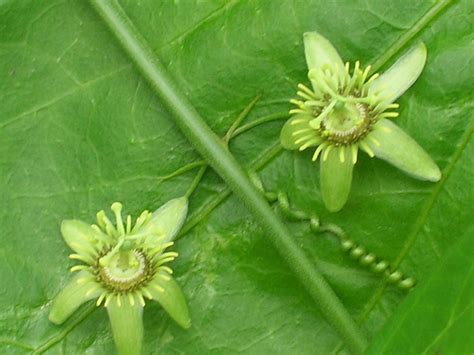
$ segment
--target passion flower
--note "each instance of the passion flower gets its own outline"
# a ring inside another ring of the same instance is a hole
[[[173,244],[173,240],[184,222],[187,211],[187,198],[183,197],[170,201],[153,213],[145,211],[138,217],[133,226],[130,214],[123,222],[121,211],[123,206],[119,203],[113,203],[111,209],[115,215],[115,225],[109,220],[104,211],[97,212],[97,224],[90,225],[79,220],[66,220],[62,222],[61,231],[66,243],[75,252],[69,257],[83,263],[72,267],[71,271],[79,273],[55,298],[49,315],[50,322],[61,324],[84,302],[95,299],[97,306],[102,304],[106,307],[112,327],[113,335],[120,354],[140,354],[143,335],[142,312],[145,305],[145,298],[159,302],[168,314],[181,326],[185,328],[191,327],[186,303],[180,287],[171,277],[172,271],[166,264],[178,256],[177,252],[165,251]]]
[[[400,106],[395,101],[416,81],[426,63],[426,48],[423,42],[413,47],[382,75],[377,74],[369,75],[372,67],[361,68],[358,61],[353,67],[348,63],[344,64],[337,51],[327,39],[315,32],[304,33],[304,42],[306,61],[309,69],[308,76],[312,85],[312,89],[302,84],[298,85],[298,98],[290,101],[298,107],[289,112],[293,115],[286,123],[281,132],[281,142],[284,148],[302,151],[311,147],[316,148],[312,157],[313,162],[321,155],[320,173],[322,197],[327,208],[331,211],[339,211],[347,201],[351,187],[353,166],[357,163],[358,149],[364,150],[370,157],[377,156],[418,179],[432,181],[438,181],[441,177],[440,170],[426,152],[410,137],[389,119],[399,116],[395,110]]]

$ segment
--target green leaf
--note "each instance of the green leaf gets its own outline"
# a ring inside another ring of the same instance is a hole
[[[472,223],[474,196],[471,187],[474,147],[471,136],[474,82],[471,14],[473,2],[462,0],[448,6],[431,0],[386,2],[370,1],[305,2],[237,1],[167,2],[122,0],[122,6],[207,123],[221,137],[250,102],[264,93],[243,124],[271,115],[289,112],[299,82],[309,86],[302,33],[316,31],[330,39],[344,60],[383,65],[376,71],[383,72],[407,49],[419,41],[426,43],[428,58],[421,76],[400,99],[400,116],[395,123],[418,142],[443,171],[443,178],[436,184],[415,180],[382,161],[359,154],[349,201],[338,214],[330,214],[324,208],[319,187],[319,161],[311,162],[312,148],[304,152],[282,152],[259,172],[266,190],[288,192],[290,204],[307,214],[318,213],[321,223],[336,223],[353,239],[386,260],[400,264],[401,272],[418,280],[414,294]],[[87,1],[3,1],[0,10],[0,150],[1,237],[0,352],[5,354],[30,353],[36,349],[53,353],[113,353],[115,347],[106,311],[92,304],[81,307],[60,327],[48,321],[52,298],[70,281],[69,267],[75,264],[60,232],[61,220],[74,218],[93,224],[96,212],[119,200],[135,219],[144,208],[153,211],[169,200],[184,195],[198,170],[167,180],[159,179],[188,163],[201,160]],[[176,240],[177,261],[173,262],[174,277],[186,298],[193,327],[182,330],[156,302],[148,302],[144,311],[144,353],[303,353],[331,353],[343,346],[340,339],[268,242],[259,224],[227,189],[226,185],[209,169],[190,200],[188,219],[197,226]],[[397,312],[407,295],[347,256],[332,235],[310,233],[307,223],[288,223],[296,240],[317,265],[370,338],[375,338],[386,321]],[[249,167],[277,144],[284,120],[268,122],[239,135],[228,146],[243,166]]]
[[[402,349],[405,354],[438,353],[466,354],[471,352],[474,347],[474,340],[469,331],[474,321],[474,261],[472,257],[474,253],[474,244],[472,240],[474,229],[470,228],[453,246],[430,277],[417,288],[406,300],[397,312],[384,327],[371,345],[366,354],[394,354]]]

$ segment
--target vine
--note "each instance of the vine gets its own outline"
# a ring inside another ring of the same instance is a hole
[[[325,233],[329,233],[337,238],[343,251],[347,253],[361,265],[370,269],[369,270],[378,275],[383,275],[389,283],[395,284],[398,288],[406,290],[413,288],[416,282],[412,277],[405,276],[398,268],[393,266],[386,260],[379,257],[373,253],[367,251],[365,247],[349,238],[342,228],[332,223],[323,224],[315,213],[309,215],[305,212],[295,208],[290,204],[287,193],[280,191],[277,192],[265,190],[262,182],[259,176],[254,172],[250,172],[249,176],[251,180],[263,195],[270,203],[274,204],[288,220],[308,223],[309,227],[311,231],[318,234]]]

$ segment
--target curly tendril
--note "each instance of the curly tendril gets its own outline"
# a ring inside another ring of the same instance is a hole
[[[416,282],[412,277],[407,277],[397,268],[391,266],[389,262],[366,250],[363,246],[348,238],[345,232],[338,226],[334,224],[321,224],[319,217],[315,214],[308,215],[307,213],[291,206],[287,194],[282,191],[275,192],[271,191],[266,191],[260,178],[256,173],[252,172],[248,175],[255,185],[262,193],[268,201],[275,204],[286,218],[293,221],[305,222],[309,224],[310,230],[318,234],[326,232],[337,237],[343,250],[348,253],[350,257],[358,261],[360,265],[366,267],[375,274],[384,276],[388,282],[395,285],[401,289],[408,290],[415,286]]]

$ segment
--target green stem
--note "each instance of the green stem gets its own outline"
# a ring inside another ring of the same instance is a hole
[[[196,189],[204,174],[207,169],[207,165],[203,165],[199,170],[185,194],[185,197],[189,198],[195,190]]]
[[[227,144],[228,144],[230,140],[234,135],[234,133],[241,123],[249,113],[261,97],[260,93],[240,114],[230,127],[223,139],[223,141]]]
[[[240,127],[234,130],[231,136],[231,138],[233,138],[253,128],[265,123],[274,121],[278,120],[289,119],[291,115],[287,112],[283,112],[285,113],[279,113],[273,114],[259,118]]]
[[[267,202],[250,182],[242,168],[226,148],[223,142],[207,125],[189,101],[174,83],[161,63],[120,6],[117,1],[105,0],[89,0],[105,21],[131,58],[135,63],[168,110],[173,115],[176,122],[188,139],[213,168],[219,174],[255,217],[266,228],[269,238],[314,299],[319,305],[321,311],[342,336],[354,353],[362,353],[367,345],[366,339],[338,298],[326,281],[294,240],[284,224],[275,216]]]

